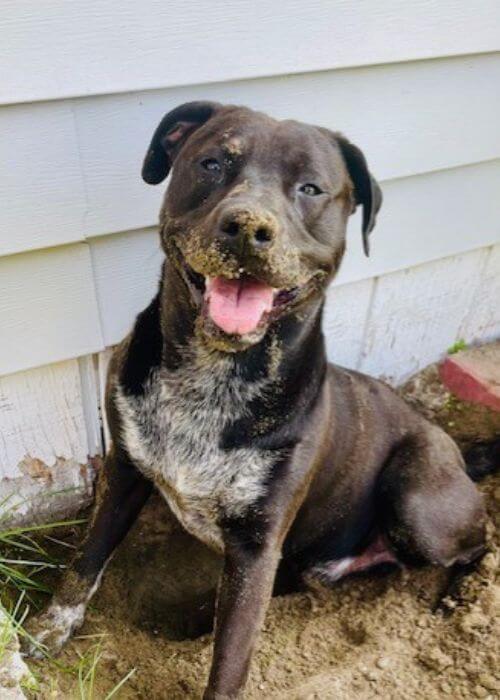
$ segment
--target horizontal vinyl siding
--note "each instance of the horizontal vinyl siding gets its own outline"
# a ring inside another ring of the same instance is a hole
[[[500,54],[446,59],[222,84],[19,106],[0,109],[1,190],[10,206],[3,208],[0,220],[0,255],[80,240],[99,235],[154,226],[164,186],[148,187],[140,178],[141,162],[154,128],[164,113],[183,101],[205,98],[244,104],[269,112],[279,118],[296,118],[343,131],[364,150],[375,176],[383,181],[500,158],[500,100],[495,87],[500,84]]]
[[[0,298],[0,326],[2,333],[0,348],[0,375],[96,351],[119,341],[128,331],[136,314],[149,302],[157,287],[162,257],[156,228],[149,228],[90,239],[86,242],[0,258],[0,278],[3,292]],[[351,219],[348,229],[348,250],[336,282],[337,286],[382,275],[419,264],[491,245],[500,241],[500,223],[498,197],[500,190],[500,160],[389,181],[384,184],[384,205],[371,238],[371,256],[367,259],[362,253],[359,212]]]
[[[0,171],[0,375],[98,352],[119,340],[156,289],[161,258],[155,226],[164,186],[149,187],[140,180],[141,162],[152,132],[164,113],[185,100],[206,99],[245,104],[280,118],[295,118],[343,131],[365,151],[372,170],[384,187],[384,205],[372,238],[372,255],[368,261],[361,253],[359,211],[349,224],[347,255],[334,288],[346,299],[358,292],[357,313],[361,320],[377,278],[500,242],[500,101],[499,4],[491,0],[466,3],[455,0],[380,1],[314,0],[306,4],[293,0],[284,3],[190,0],[179,6],[160,1],[74,0],[3,0],[0,21]],[[361,353],[364,340],[358,328],[353,344]],[[495,288],[495,259],[490,265],[489,288]],[[479,304],[489,309],[488,290],[483,289]],[[484,323],[495,327],[496,320],[485,310]]]
[[[163,255],[159,243],[159,236],[154,228],[120,234],[116,234],[95,239],[90,242],[95,278],[95,285],[99,308],[105,347],[116,344],[128,333],[135,317],[149,302],[157,292]]]
[[[0,197],[1,201],[0,222],[0,256],[48,246],[55,246],[81,240],[86,209],[86,199],[83,175],[80,165],[79,147],[72,105],[68,102],[58,102],[6,107],[0,108]]]
[[[361,212],[357,212],[350,222],[348,232],[348,252],[338,277],[338,283],[383,274],[500,242],[500,158],[493,161],[391,181],[383,184],[384,200],[376,226],[370,237],[371,243],[370,259],[366,259],[357,240],[361,226]]]
[[[348,250],[335,284],[339,285],[373,277],[495,243],[500,241],[500,222],[498,196],[500,189],[500,160],[387,182],[384,187],[384,205],[380,213],[377,225],[371,236],[371,256],[367,259],[362,252],[360,212],[351,219],[348,229]],[[96,287],[105,344],[110,345],[120,340],[129,329],[135,316],[148,302],[156,291],[162,257],[158,235],[154,228],[97,238],[90,241],[94,268]]]
[[[84,244],[76,244],[53,249],[0,258],[0,375],[98,351],[103,348],[103,344],[89,248]]]
[[[155,0],[73,0],[3,0],[0,18],[1,53],[0,58],[0,102],[6,103],[64,98],[69,96],[110,93],[330,69],[379,63],[398,62],[447,55],[487,52],[498,49],[500,12],[496,0],[414,0],[404,3],[399,0],[308,0],[287,0],[275,4],[264,0],[187,0],[181,4]]]

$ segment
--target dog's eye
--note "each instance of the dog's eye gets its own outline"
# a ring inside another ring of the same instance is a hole
[[[307,183],[301,186],[300,185],[299,191],[309,196],[316,196],[323,193],[323,190],[322,190],[316,185],[312,183]]]
[[[212,173],[217,174],[221,172],[221,165],[217,159],[213,158],[204,158],[200,163],[201,167],[205,170]]]

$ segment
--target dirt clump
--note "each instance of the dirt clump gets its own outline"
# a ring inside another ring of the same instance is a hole
[[[492,440],[500,436],[500,412],[479,404],[462,401],[448,391],[439,378],[438,364],[432,364],[411,378],[399,388],[398,393],[409,403],[429,420],[439,425],[454,438],[462,449],[470,447],[473,443]]]

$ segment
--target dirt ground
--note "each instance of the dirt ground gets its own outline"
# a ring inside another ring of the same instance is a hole
[[[347,579],[325,594],[299,593],[273,599],[252,667],[246,697],[254,699],[320,700],[365,699],[500,698],[500,587],[498,579],[500,508],[500,475],[482,481],[491,520],[491,549],[477,570],[463,582],[458,605],[451,599],[446,613],[431,611],[446,584],[447,574],[432,568],[400,570]],[[201,697],[208,671],[211,653],[210,623],[214,588],[220,561],[176,526],[163,503],[153,498],[112,563],[78,638],[69,643],[58,661],[70,665],[102,635],[103,654],[96,675],[94,698],[102,698],[133,667],[137,671],[114,697],[171,700]],[[465,444],[484,431],[497,434],[499,416],[483,416],[443,394],[432,375],[404,390],[417,405],[424,395],[427,408],[431,392],[434,402],[429,413]],[[59,671],[52,663],[31,663],[41,682],[39,699],[80,697],[75,678]]]

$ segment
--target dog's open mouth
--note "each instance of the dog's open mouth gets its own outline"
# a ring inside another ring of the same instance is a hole
[[[227,334],[238,335],[242,336],[255,331],[259,325],[266,321],[274,309],[282,305],[295,296],[294,290],[278,290],[264,282],[248,276],[243,276],[237,279],[229,279],[222,277],[206,278],[205,298],[208,315],[215,324]]]
[[[185,265],[185,273],[194,296],[203,306],[203,312],[219,330],[228,335],[237,336],[246,336],[254,333],[265,327],[299,296],[300,288],[278,289],[257,278],[244,274],[237,278],[228,278],[223,276],[205,277]]]

